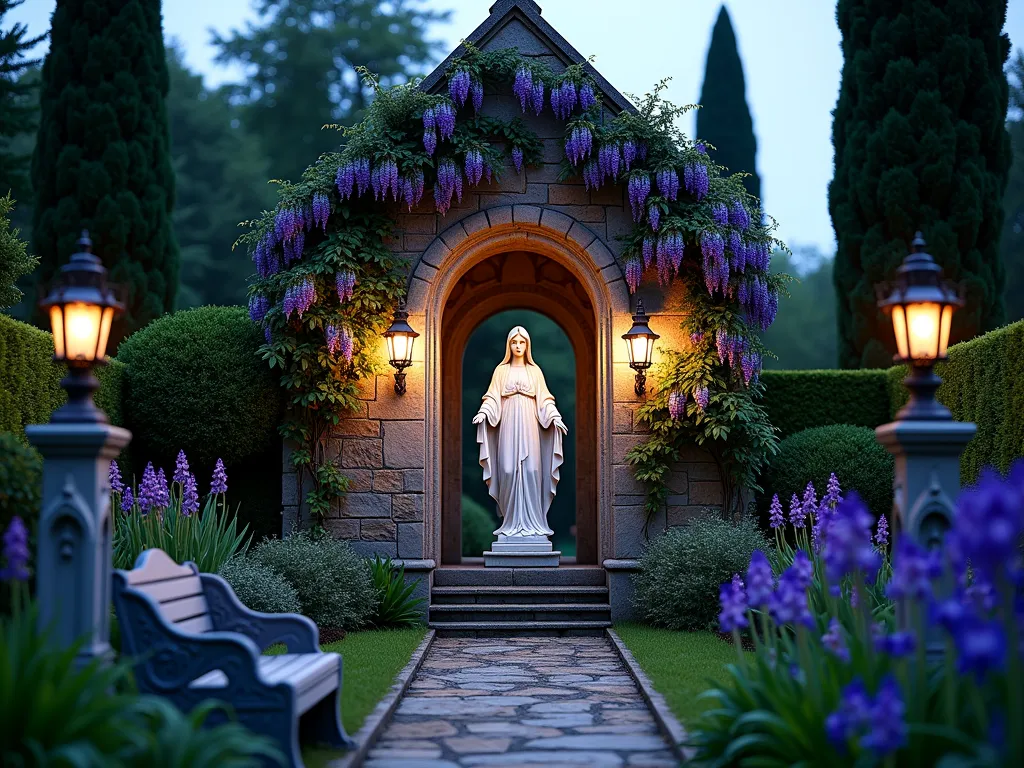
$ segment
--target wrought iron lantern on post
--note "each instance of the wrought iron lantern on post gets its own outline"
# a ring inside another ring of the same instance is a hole
[[[630,367],[636,371],[634,391],[639,398],[646,393],[646,372],[651,365],[654,343],[660,336],[650,329],[642,299],[637,299],[636,312],[633,316],[633,325],[627,333],[621,337],[627,342]]]
[[[877,286],[879,308],[891,315],[898,351],[894,360],[910,366],[910,374],[904,381],[910,393],[909,402],[896,415],[895,421],[876,428],[877,439],[895,458],[893,526],[902,529],[921,545],[929,548],[941,546],[944,534],[951,526],[959,489],[959,461],[961,453],[976,431],[975,424],[954,421],[950,412],[934,397],[942,381],[934,372],[935,363],[945,359],[953,313],[964,304],[959,289],[943,279],[941,268],[925,250],[925,241],[919,231],[912,242],[912,250],[899,268],[894,282]]]
[[[396,369],[394,390],[397,395],[403,395],[407,392],[405,368],[411,367],[414,342],[419,335],[408,323],[408,313],[406,309],[406,303],[403,297],[399,304],[390,327],[384,334],[387,343],[390,365]]]
[[[109,641],[113,522],[110,509],[109,464],[129,442],[132,435],[123,428],[111,426],[91,398],[100,384],[92,374],[93,366],[105,364],[105,354],[113,318],[124,309],[106,279],[106,270],[92,251],[87,231],[78,242],[79,250],[61,270],[49,295],[39,304],[51,317],[56,362],[68,365],[68,375],[60,384],[68,393],[68,402],[52,414],[49,424],[26,426],[26,436],[44,457],[42,505],[38,534],[37,587],[40,627],[50,627],[52,641],[64,648],[84,639],[75,662],[81,665],[96,659],[107,660],[112,656]]]

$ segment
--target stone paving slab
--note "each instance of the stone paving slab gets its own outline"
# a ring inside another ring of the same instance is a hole
[[[417,674],[399,704],[394,717],[368,755],[366,768],[452,768],[468,766],[523,768],[531,766],[662,767],[679,765],[638,689],[608,639],[583,637],[521,637],[513,638],[436,638]]]

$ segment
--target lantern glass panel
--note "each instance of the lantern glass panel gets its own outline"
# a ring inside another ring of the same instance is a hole
[[[114,314],[114,307],[103,307],[103,312],[100,325],[100,336],[97,344],[96,351],[97,357],[103,357],[105,356]]]
[[[387,337],[387,341],[390,360],[399,363],[408,362],[411,358],[413,339],[404,333],[397,333]]]
[[[649,363],[651,348],[651,340],[646,336],[635,336],[631,341],[633,348],[633,360],[637,363]]]
[[[895,338],[898,352],[898,356],[902,359],[909,359],[908,336],[905,312],[903,306],[899,304],[892,305],[892,318]]]
[[[103,310],[101,306],[79,302],[72,302],[64,305],[64,339],[66,350],[66,359],[70,360],[91,361],[95,360],[97,353],[97,344],[101,331],[101,323]]]
[[[943,359],[946,355],[950,334],[952,317],[955,307],[950,304],[942,306],[942,313],[938,352],[938,356]]]
[[[934,302],[923,302],[919,303],[909,303],[906,308],[908,335],[910,358],[916,360],[933,360],[939,356],[940,329],[941,325],[942,305]]]
[[[55,357],[62,359],[66,358],[66,353],[64,339],[64,329],[62,307],[58,304],[50,307],[50,319],[55,353]]]

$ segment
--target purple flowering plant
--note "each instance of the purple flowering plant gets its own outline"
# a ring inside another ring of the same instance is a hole
[[[239,530],[237,505],[233,511],[226,501],[227,474],[222,461],[218,459],[213,471],[208,493],[201,497],[197,476],[191,471],[185,451],[179,451],[171,483],[166,483],[164,470],[148,462],[137,490],[122,481],[120,469],[116,461],[112,461],[109,469],[111,511],[114,521],[113,566],[120,569],[131,569],[138,556],[148,548],[161,548],[178,563],[193,561],[204,572],[217,572],[222,564],[234,555],[247,550],[251,540],[247,524]]]
[[[733,632],[738,650],[741,631],[748,633],[756,649],[728,667],[725,681],[704,695],[714,703],[691,727],[691,741],[698,763],[716,764],[772,761],[843,766],[965,764],[991,766],[1024,765],[1024,461],[1017,461],[1005,478],[986,471],[975,486],[964,490],[942,549],[929,551],[896,530],[879,537],[878,526],[854,492],[844,497],[835,480],[801,528],[790,531],[784,521],[775,526],[775,552],[754,554],[749,571],[722,585],[722,629]]]

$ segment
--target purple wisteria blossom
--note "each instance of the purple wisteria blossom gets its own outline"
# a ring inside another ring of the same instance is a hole
[[[472,79],[469,71],[462,69],[455,72],[449,79],[449,95],[452,101],[460,107],[464,105],[469,95]]]
[[[695,402],[702,413],[705,410],[709,404],[710,396],[709,388],[705,385],[698,385],[694,390],[693,394]]]
[[[647,214],[648,222],[649,222],[652,230],[657,232],[660,223],[661,209],[657,203],[652,202],[648,205]]]
[[[325,328],[325,340],[328,351],[329,354],[333,356],[340,350],[340,339],[337,328],[332,324],[328,324]]]
[[[433,129],[428,130],[424,130],[423,137],[423,142],[424,148],[428,156],[433,156],[437,147],[437,132]]]
[[[113,459],[110,463],[108,471],[108,481],[112,492],[117,493],[123,492],[124,486],[118,465]]]
[[[720,234],[710,230],[702,233],[700,238],[705,284],[710,295],[717,291],[724,291],[729,284],[729,269],[728,262],[725,257],[725,245],[724,240]]]
[[[474,110],[474,113],[478,113],[482,107],[484,96],[484,88],[482,82],[479,80],[474,80],[471,84],[470,95]]]
[[[660,194],[670,201],[676,201],[679,189],[679,178],[674,168],[659,170],[656,175],[657,186]]]
[[[277,273],[281,267],[280,259],[274,248],[274,237],[273,232],[267,232],[258,242],[255,247],[251,257],[258,274],[261,278],[265,278]]]
[[[435,203],[439,212],[444,216],[450,208],[453,197],[457,192],[461,200],[462,173],[451,158],[445,157],[439,162],[437,172],[437,182],[435,186]]]
[[[270,307],[269,299],[264,294],[255,294],[250,297],[248,306],[250,319],[255,323],[261,323],[264,319]]]
[[[727,227],[729,223],[729,217],[728,210],[725,204],[720,202],[712,203],[711,209],[712,217],[716,225],[722,228]]]
[[[352,298],[356,281],[356,276],[352,270],[344,270],[337,273],[335,277],[336,291],[340,303],[343,303]]]
[[[172,481],[183,485],[189,473],[189,466],[186,454],[183,450],[179,450],[176,460],[175,470],[172,476]]]
[[[785,522],[782,505],[779,499],[778,494],[774,494],[770,506],[769,524],[772,529],[776,529],[784,526]]]
[[[223,494],[227,492],[227,474],[222,459],[218,458],[215,464],[211,485],[210,494]]]
[[[193,474],[188,473],[184,481],[181,505],[181,511],[183,515],[190,516],[199,510],[199,499],[196,480]]]
[[[591,154],[593,142],[593,135],[590,129],[587,125],[576,125],[570,132],[565,144],[565,153],[568,160],[575,166]]]
[[[841,625],[836,617],[832,617],[827,631],[821,638],[824,647],[836,657],[845,663],[848,663],[850,659],[850,653],[848,649]]]
[[[650,177],[645,173],[640,172],[630,175],[627,188],[629,200],[631,206],[634,222],[639,222],[642,218],[645,211],[647,198],[651,190]]]
[[[731,581],[721,585],[720,592],[720,605],[719,624],[722,631],[729,632],[749,626],[746,615],[747,605],[743,581],[737,573]]]
[[[644,238],[642,245],[642,256],[644,268],[645,269],[649,268],[655,256],[656,240],[652,237],[649,236]]]
[[[755,550],[752,554],[746,575],[747,600],[752,607],[762,608],[768,604],[775,588],[775,581],[771,565],[765,553],[760,550]]]
[[[550,100],[553,111],[558,119],[567,120],[571,115],[576,106],[578,98],[578,94],[576,86],[571,80],[565,79],[558,85],[552,88]]]
[[[545,99],[545,87],[543,81],[539,79],[534,82],[532,90],[532,104],[534,112],[538,117],[543,110]]]
[[[601,186],[602,180],[599,164],[596,159],[592,158],[585,163],[582,174],[584,181],[586,190],[597,189]]]
[[[451,103],[447,102],[443,102],[434,108],[435,121],[442,140],[447,140],[451,139],[454,133],[456,121],[456,115],[455,110]]]
[[[636,258],[631,258],[626,261],[624,271],[627,284],[631,293],[635,293],[641,283],[643,270],[640,260]]]
[[[610,142],[600,146],[598,153],[598,162],[600,171],[603,179],[608,178],[615,180],[618,178],[621,159],[621,149],[619,144]]]
[[[690,162],[685,165],[683,170],[684,172],[683,185],[689,194],[694,196],[699,201],[706,197],[710,189],[710,180],[707,165],[702,162]]]
[[[419,204],[423,196],[425,184],[425,177],[422,169],[418,169],[413,172],[411,176],[408,175],[403,178],[401,183],[402,189],[402,198],[410,212],[414,206]]]
[[[669,394],[668,401],[668,410],[671,419],[676,420],[680,419],[685,414],[686,394],[679,390],[674,390]]]
[[[312,201],[312,218],[315,226],[320,226],[325,232],[330,214],[330,202],[328,196],[321,192],[314,193]]]
[[[593,85],[589,82],[585,82],[581,87],[579,91],[579,101],[581,110],[586,111],[588,110],[597,103],[597,99]]]
[[[347,363],[351,363],[353,357],[354,349],[353,338],[348,329],[343,327],[340,332],[339,339],[339,351]]]
[[[316,300],[317,296],[313,279],[308,276],[287,288],[283,300],[283,309],[285,314],[289,319],[294,312],[300,319],[309,309]]]
[[[522,172],[524,157],[524,153],[521,147],[516,146],[512,148],[511,155],[514,166],[518,174]]]
[[[622,146],[622,158],[626,173],[630,171],[632,164],[636,161],[638,154],[637,143],[631,139],[627,139]]]
[[[533,78],[532,74],[527,67],[521,66],[515,73],[513,85],[513,94],[519,98],[522,112],[526,113],[528,106],[532,105]]]
[[[4,533],[2,553],[6,564],[0,575],[0,579],[12,581],[27,581],[31,575],[27,566],[30,556],[28,541],[28,532],[20,516],[13,516]]]
[[[469,182],[474,185],[479,184],[483,177],[484,169],[484,160],[482,152],[478,149],[471,149],[466,152],[464,167],[465,165],[465,175]]]
[[[733,226],[741,230],[746,230],[751,225],[751,219],[749,213],[739,199],[734,198],[730,203],[728,214],[729,223]]]

